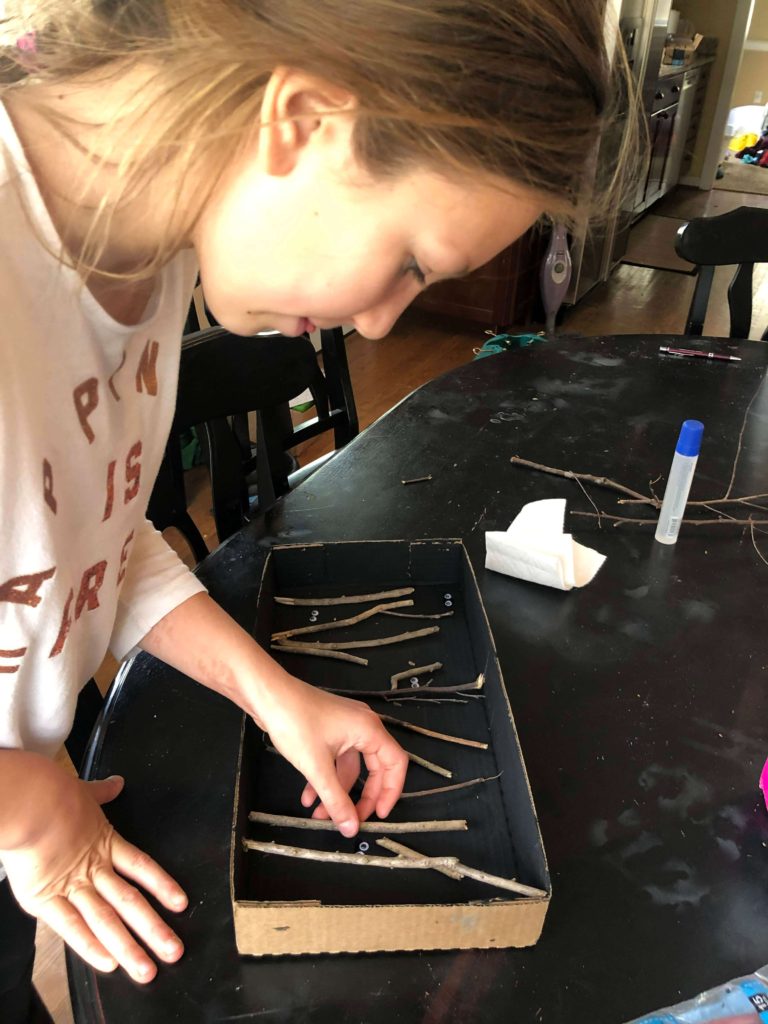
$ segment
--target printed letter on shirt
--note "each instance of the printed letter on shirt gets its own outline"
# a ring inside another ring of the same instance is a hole
[[[112,460],[109,464],[107,472],[107,490],[104,513],[101,521],[106,521],[111,517],[112,513],[114,498],[114,478],[115,474],[116,460]]]
[[[125,489],[124,496],[124,504],[128,504],[138,493],[140,484],[141,466],[140,459],[142,452],[142,441],[137,441],[131,448],[126,458],[125,469],[125,475],[126,483],[130,485]]]
[[[121,401],[120,396],[114,385],[114,378],[122,368],[125,363],[127,353],[124,349],[122,359],[120,364],[109,378],[108,381],[108,386],[112,394],[117,401]]]
[[[136,390],[140,393],[144,392],[141,384],[145,384],[148,395],[156,396],[158,391],[156,365],[159,346],[158,341],[148,340],[142,353],[136,373]]]
[[[90,444],[95,440],[95,433],[88,422],[88,418],[98,405],[98,382],[96,378],[89,378],[75,388],[73,395],[74,403],[81,426]]]
[[[77,598],[75,610],[75,620],[79,619],[85,606],[90,610],[94,610],[99,607],[98,592],[103,583],[107,566],[106,560],[102,560],[89,568],[83,573]]]
[[[8,659],[17,660],[23,657],[27,649],[25,646],[14,650],[0,650],[0,659]],[[0,660],[0,673],[12,674],[18,672],[19,665],[8,665],[4,664]]]
[[[134,536],[134,531],[131,530],[124,543],[121,551],[117,581],[118,586],[121,584],[126,574],[127,568],[128,552],[129,546]]]
[[[42,599],[37,592],[43,583],[54,575],[55,567],[46,571],[38,573],[10,578],[0,585],[0,602],[5,601],[35,607],[40,604]]]
[[[53,472],[51,464],[47,459],[43,459],[43,485],[44,499],[54,514],[57,512],[57,502],[53,492]]]
[[[72,622],[71,615],[71,606],[74,595],[73,589],[70,589],[65,605],[58,635],[56,640],[49,654],[49,658],[53,658],[61,653],[70,630]]]

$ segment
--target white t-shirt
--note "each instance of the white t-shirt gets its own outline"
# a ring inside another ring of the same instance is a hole
[[[117,659],[125,657],[160,619],[185,600],[204,589],[146,519],[146,507],[163,454],[174,411],[182,331],[197,271],[193,252],[183,251],[165,268],[141,324],[125,326],[111,318],[83,285],[77,273],[57,260],[61,245],[5,108],[0,103],[0,748],[23,748],[53,755],[70,732],[78,692],[98,667],[109,647]]]

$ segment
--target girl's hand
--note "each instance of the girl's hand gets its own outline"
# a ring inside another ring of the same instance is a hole
[[[114,799],[123,788],[124,780],[116,776],[98,782],[81,782],[44,758],[35,758],[35,779],[14,810],[14,841],[10,849],[0,849],[0,856],[19,904],[30,914],[48,923],[90,966],[106,972],[122,966],[133,980],[144,984],[154,978],[158,968],[132,932],[160,959],[172,964],[184,953],[181,941],[149,904],[140,890],[125,879],[137,882],[169,910],[184,910],[188,900],[178,885],[155,861],[119,836],[105,818],[100,805]]]
[[[300,801],[307,808],[319,797],[321,802],[312,817],[333,819],[342,834],[349,837],[357,833],[360,821],[366,820],[375,810],[380,819],[387,816],[401,794],[408,764],[407,755],[387,731],[376,714],[361,702],[327,693],[283,673],[278,686],[260,694],[255,720],[269,734],[273,744],[308,780]],[[361,753],[369,771],[357,809],[347,793],[359,776]]]

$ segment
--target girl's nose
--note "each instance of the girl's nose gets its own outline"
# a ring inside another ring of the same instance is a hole
[[[363,312],[356,315],[353,319],[354,324],[359,333],[368,339],[375,340],[385,337],[390,331],[401,314],[419,293],[422,289],[418,288],[404,290],[396,296],[381,302]]]

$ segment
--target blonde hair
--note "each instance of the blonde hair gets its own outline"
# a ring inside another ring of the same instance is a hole
[[[596,217],[620,203],[639,164],[639,120],[632,81],[620,46],[618,60],[611,60],[605,32],[605,0],[288,0],[40,0],[29,11],[5,21],[4,39],[35,30],[34,54],[13,45],[0,53],[0,96],[18,90],[19,101],[34,103],[34,85],[121,74],[139,62],[154,69],[145,104],[139,95],[133,110],[142,114],[101,126],[100,158],[117,165],[116,187],[94,212],[92,237],[79,265],[94,265],[112,208],[141,191],[159,167],[176,164],[180,175],[195,173],[206,185],[196,194],[196,203],[143,272],[150,272],[174,251],[225,170],[258,124],[263,90],[276,66],[293,67],[353,93],[359,104],[353,138],[357,158],[374,176],[396,175],[414,167],[429,167],[447,175],[480,173],[518,182],[540,194],[551,216],[572,220],[580,206],[584,183],[601,131],[614,131],[613,156],[592,194],[590,214]],[[76,126],[59,125],[76,142]]]

